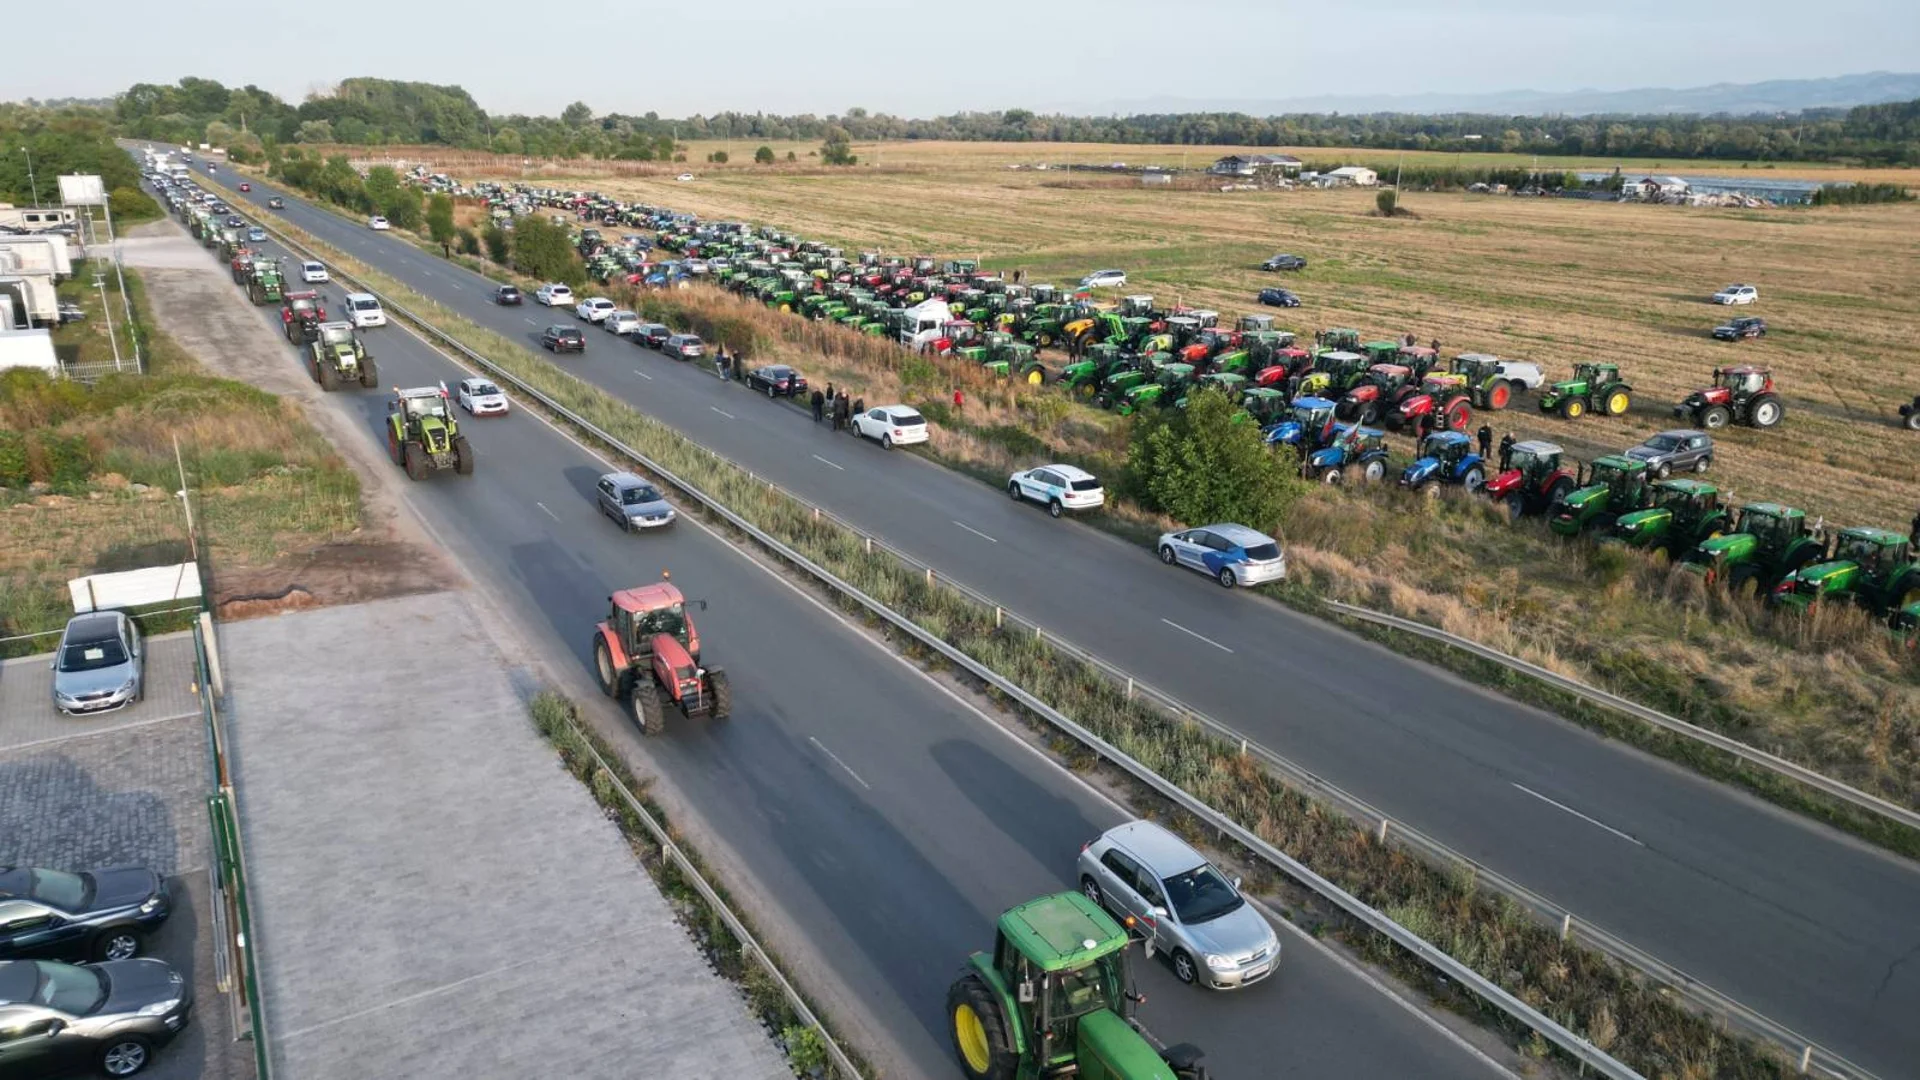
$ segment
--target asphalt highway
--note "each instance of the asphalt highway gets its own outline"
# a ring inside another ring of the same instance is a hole
[[[720,722],[670,720],[667,734],[647,740],[627,726],[622,747],[669,777],[726,847],[721,861],[752,879],[731,883],[772,901],[779,947],[806,951],[843,986],[861,1027],[882,1033],[879,1062],[891,1076],[957,1076],[943,1018],[944,991],[971,950],[991,947],[993,917],[1013,902],[1074,885],[1074,859],[1082,843],[1127,817],[1119,809],[853,628],[717,539],[686,521],[656,535],[626,536],[595,511],[591,489],[604,464],[524,411],[505,418],[463,422],[479,461],[474,477],[439,474],[408,488],[429,527],[514,619],[571,656],[568,690],[609,709],[591,690],[589,636],[613,589],[652,580],[666,567],[688,595],[709,601],[699,620],[707,662],[726,668],[734,683],[735,714]],[[1160,1039],[1198,1043],[1219,1077],[1487,1077],[1493,1066],[1321,947],[1294,932],[1283,931],[1283,967],[1275,977],[1241,993],[1216,995],[1181,986],[1159,960],[1135,962],[1147,1002],[1140,1017]],[[467,373],[397,325],[365,332],[383,388],[336,392],[327,407],[347,410],[383,454],[386,387],[454,383]],[[337,312],[344,287],[320,286]],[[278,329],[274,307],[259,314]]]
[[[1484,691],[1264,599],[1230,592],[1085,524],[1050,520],[1043,510],[917,457],[828,432],[785,403],[756,399],[702,365],[688,365],[588,327],[586,352],[555,361],[708,446],[1202,710],[1397,818],[1884,1077],[1917,1075],[1920,1056],[1920,951],[1920,867],[1526,706]],[[281,216],[457,312],[536,349],[541,326],[575,321],[570,310],[492,305],[488,280],[265,185],[254,184],[252,213]],[[269,194],[286,196],[285,211],[265,210]]]

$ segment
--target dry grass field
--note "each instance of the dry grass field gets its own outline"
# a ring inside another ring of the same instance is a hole
[[[494,179],[597,190],[712,217],[770,224],[849,248],[973,258],[1065,284],[1098,267],[1126,268],[1132,291],[1238,314],[1263,284],[1286,284],[1306,302],[1276,319],[1304,335],[1319,327],[1356,326],[1370,338],[1411,332],[1452,352],[1472,350],[1537,361],[1557,378],[1582,359],[1619,361],[1637,388],[1635,409],[1622,419],[1544,417],[1528,397],[1490,418],[1496,430],[1557,440],[1585,460],[1676,424],[1669,405],[1735,360],[1771,364],[1785,391],[1789,417],[1774,431],[1727,430],[1713,475],[1739,501],[1777,498],[1833,523],[1904,527],[1920,501],[1914,434],[1895,426],[1897,404],[1920,390],[1920,205],[1744,211],[1425,193],[1407,195],[1408,218],[1378,217],[1370,191],[1233,192],[1145,189],[1128,179],[1005,168],[1009,161],[1063,160],[1043,146],[913,144],[875,168],[577,163],[562,170],[495,171],[429,158],[463,180]],[[1281,524],[1303,587],[1444,627],[1776,750],[1891,797],[1920,804],[1920,692],[1912,659],[1850,611],[1795,625],[1724,598],[1675,595],[1662,564],[1564,544],[1540,529],[1508,529],[1478,505],[1316,492]],[[976,385],[965,426],[936,434],[944,458],[983,474],[1051,452],[1111,462],[1125,436],[1113,418],[1009,386],[997,392]],[[805,365],[810,374],[920,401],[898,367],[868,356],[868,342],[698,290],[670,300],[694,324],[746,318],[761,328],[755,349]],[[1731,313],[1767,317],[1770,337],[1739,345],[1714,342],[1706,331]],[[1763,302],[1749,310],[1714,307],[1706,296],[1735,280],[1759,285]],[[1310,269],[1276,279],[1251,267],[1277,250],[1306,255]],[[1048,446],[1026,453],[981,422],[1048,434]],[[1092,160],[1148,161],[1141,147],[1077,147]],[[1813,167],[1782,166],[1777,176],[1817,176]]]

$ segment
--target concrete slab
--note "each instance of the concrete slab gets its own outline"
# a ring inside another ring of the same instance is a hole
[[[131,864],[145,865],[168,878],[176,904],[174,912],[146,944],[145,954],[167,961],[187,974],[195,986],[196,1004],[191,1022],[142,1075],[161,1080],[253,1080],[252,1045],[234,1042],[229,1003],[216,984],[209,864],[211,841],[204,799],[213,788],[204,726],[197,710],[192,715],[127,723],[29,746],[0,749],[0,863],[74,869]]]
[[[183,631],[147,639],[146,684],[143,700],[110,713],[85,716],[67,716],[52,706],[52,653],[0,661],[0,750],[13,749],[183,717],[200,717],[200,706],[195,684],[194,648],[191,633]]]
[[[508,674],[509,663],[480,628],[482,616],[460,594],[443,592],[220,625],[233,755],[276,1071],[306,1080],[455,1076],[470,1078],[685,1076],[782,1079],[791,1073],[735,988],[712,973],[614,827],[533,730]]]

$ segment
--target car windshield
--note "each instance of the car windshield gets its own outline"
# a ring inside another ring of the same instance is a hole
[[[1163,883],[1173,911],[1183,924],[1192,925],[1212,920],[1238,909],[1244,902],[1238,893],[1211,865],[1203,864],[1184,873],[1165,879]]]
[[[33,1002],[70,1015],[88,1015],[107,1000],[109,985],[106,975],[96,969],[60,963],[37,963],[38,979],[30,998]]]
[[[1681,448],[1683,442],[1679,437],[1661,434],[1650,438],[1643,444],[1649,448],[1661,452],[1670,452]]]
[[[101,640],[69,642],[61,652],[58,670],[65,672],[80,672],[109,668],[126,663],[128,658],[122,643],[114,636]]]
[[[1271,542],[1249,545],[1244,549],[1249,559],[1255,561],[1265,561],[1278,558],[1279,552],[1277,545]]]
[[[622,491],[622,501],[625,506],[641,505],[661,501],[661,496],[657,489],[650,486],[629,487]]]

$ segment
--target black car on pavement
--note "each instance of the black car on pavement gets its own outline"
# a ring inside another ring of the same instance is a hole
[[[788,365],[774,364],[757,367],[748,371],[745,382],[749,390],[765,390],[769,397],[787,396],[794,397],[805,391],[809,384],[798,370]]]
[[[661,349],[673,335],[670,328],[662,324],[650,323],[643,325],[633,333],[632,338],[638,344],[643,344],[656,349]]]
[[[37,868],[0,866],[0,959],[123,960],[139,954],[144,936],[166,920],[171,908],[169,890],[156,872],[143,867],[119,867],[75,873]]]
[[[193,1003],[192,987],[181,972],[160,960],[141,958],[82,965],[27,960],[0,962],[0,1080],[43,1080],[89,1068],[116,1078],[135,1075],[150,1065],[156,1048],[170,1042],[187,1024]]]
[[[1260,268],[1265,271],[1297,271],[1306,269],[1307,263],[1303,257],[1291,254],[1277,254],[1262,263]]]
[[[498,305],[517,306],[523,304],[523,297],[516,286],[509,284],[503,284],[494,289],[493,300]]]
[[[546,328],[541,337],[542,346],[552,352],[584,352],[586,345],[584,334],[577,326],[555,325]]]
[[[1665,478],[1675,471],[1691,470],[1697,473],[1705,473],[1711,466],[1714,455],[1713,438],[1705,432],[1692,429],[1675,429],[1658,433],[1650,437],[1642,444],[1624,451],[1624,456],[1647,462],[1650,471],[1657,477]]]
[[[1765,336],[1767,331],[1765,320],[1759,317],[1739,317],[1731,320],[1726,324],[1714,328],[1711,333],[1714,339],[1726,341],[1736,341]]]
[[[1256,299],[1261,305],[1283,307],[1299,307],[1301,302],[1298,297],[1287,289],[1279,288],[1265,288],[1260,291]]]

